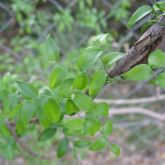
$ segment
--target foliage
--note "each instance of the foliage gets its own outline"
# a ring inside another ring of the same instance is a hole
[[[96,35],[96,36],[90,40],[88,46],[82,49],[72,59],[72,54],[65,59],[62,59],[60,52],[53,38],[49,35],[41,45],[33,41],[30,46],[34,47],[37,51],[44,52],[45,57],[40,57],[41,63],[38,64],[40,67],[48,68],[49,72],[43,75],[47,77],[45,82],[41,81],[28,82],[20,80],[20,77],[13,74],[5,74],[0,80],[0,132],[0,145],[3,149],[2,154],[10,159],[19,149],[6,126],[6,123],[14,123],[17,136],[22,138],[34,133],[34,140],[43,144],[48,140],[51,144],[57,142],[56,157],[61,158],[67,154],[70,150],[73,152],[78,148],[86,148],[92,151],[99,151],[108,148],[116,155],[120,155],[120,147],[109,140],[109,136],[113,133],[113,125],[109,118],[109,106],[104,103],[95,103],[94,99],[106,83],[117,81],[111,78],[107,71],[112,68],[117,59],[122,57],[124,53],[111,51],[109,54],[107,51],[111,46],[112,38],[109,34]],[[157,50],[150,55],[148,64],[142,64],[135,67],[126,73],[122,74],[119,79],[123,79],[136,81],[149,80],[154,74],[154,69],[164,67],[164,58],[165,54],[161,51]],[[17,20],[21,27],[21,32],[33,33],[34,17],[29,18],[29,14],[35,10],[34,6],[38,4],[36,0],[32,6],[24,1],[15,0],[12,6],[15,12]],[[76,18],[82,26],[85,25],[89,28],[93,29],[99,33],[101,26],[105,27],[105,22],[101,21],[98,27],[94,26],[103,18],[103,13],[98,13],[96,9],[90,11],[88,7],[84,7],[84,2],[80,0],[79,4],[80,12]],[[148,14],[152,13],[155,22],[161,16],[164,11],[164,2],[157,2],[152,8],[148,6],[144,6],[140,8],[133,14],[128,23],[129,28],[134,24]],[[52,18],[57,22],[59,31],[71,30],[73,19],[70,10],[62,11]],[[165,73],[162,73],[156,77],[152,83],[164,88]],[[25,64],[30,65],[33,63],[33,59],[25,58]],[[128,1],[123,1],[126,7],[130,7]],[[88,1],[89,7],[93,1]],[[41,23],[46,24],[40,18]],[[34,27],[36,31],[40,27]],[[17,150],[12,152],[13,148]],[[35,61],[34,66],[38,63]],[[32,73],[33,69],[28,72]],[[62,136],[59,141],[57,139]],[[22,20],[26,17],[25,21]],[[22,41],[26,43],[28,41]],[[24,66],[20,66],[22,69]]]

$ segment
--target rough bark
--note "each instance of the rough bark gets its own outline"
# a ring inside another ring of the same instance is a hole
[[[162,24],[165,24],[165,15],[160,21],[160,22],[155,24],[148,29],[134,44],[132,47],[125,56],[118,60],[115,65],[109,73],[109,76],[113,78],[114,77],[118,76],[126,72],[138,64],[147,63],[148,58],[149,54],[159,47],[165,35],[165,26]]]

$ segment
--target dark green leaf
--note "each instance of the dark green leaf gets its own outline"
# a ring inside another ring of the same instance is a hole
[[[64,140],[61,140],[57,148],[57,157],[59,158],[63,158],[61,157],[65,156],[66,152],[67,153],[69,146],[69,141],[66,139],[62,139]]]
[[[39,136],[38,139],[39,141],[43,141],[47,140],[51,138],[55,135],[56,131],[56,129],[49,128],[45,129]]]

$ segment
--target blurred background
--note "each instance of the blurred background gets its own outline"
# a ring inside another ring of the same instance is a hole
[[[46,80],[51,64],[45,60],[41,44],[50,33],[54,40],[55,40],[64,61],[71,60],[77,56],[82,48],[86,47],[90,38],[98,34],[109,33],[112,37],[112,42],[109,49],[114,51],[127,52],[134,42],[141,34],[140,26],[146,21],[142,20],[131,29],[127,29],[127,23],[131,15],[139,7],[144,4],[152,5],[154,0],[74,0],[0,0],[0,75],[1,77],[7,74],[17,74],[22,79],[30,81],[37,81],[41,84],[48,81]],[[40,160],[26,156],[18,155],[15,157],[14,151],[8,147],[0,147],[1,152],[0,159],[0,165],[30,165],[28,164],[41,165],[67,165],[71,164],[92,165],[109,165],[165,165],[165,120],[161,117],[165,111],[165,91],[157,87],[150,85],[146,82],[130,82],[122,80],[120,82],[105,86],[97,97],[101,99],[109,100],[111,108],[119,110],[126,109],[131,111],[135,110],[142,113],[128,113],[115,115],[111,118],[114,124],[114,131],[110,139],[121,146],[122,152],[120,156],[116,157],[107,150],[103,152],[99,153],[80,151],[80,157],[78,160],[69,154],[61,160]],[[162,44],[162,49],[165,48],[165,44]],[[44,151],[48,152],[46,146]],[[146,109],[149,114],[145,114]],[[49,142],[47,145],[50,146]]]

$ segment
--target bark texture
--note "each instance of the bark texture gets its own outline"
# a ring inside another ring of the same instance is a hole
[[[164,41],[165,37],[165,26],[162,24],[165,24],[165,15],[160,21],[159,23],[155,24],[148,29],[134,44],[132,47],[125,56],[118,60],[115,65],[109,73],[109,76],[113,78],[114,77],[118,76],[126,72],[138,64],[147,63],[149,54],[161,46],[164,50],[164,45],[161,45],[165,43]]]

